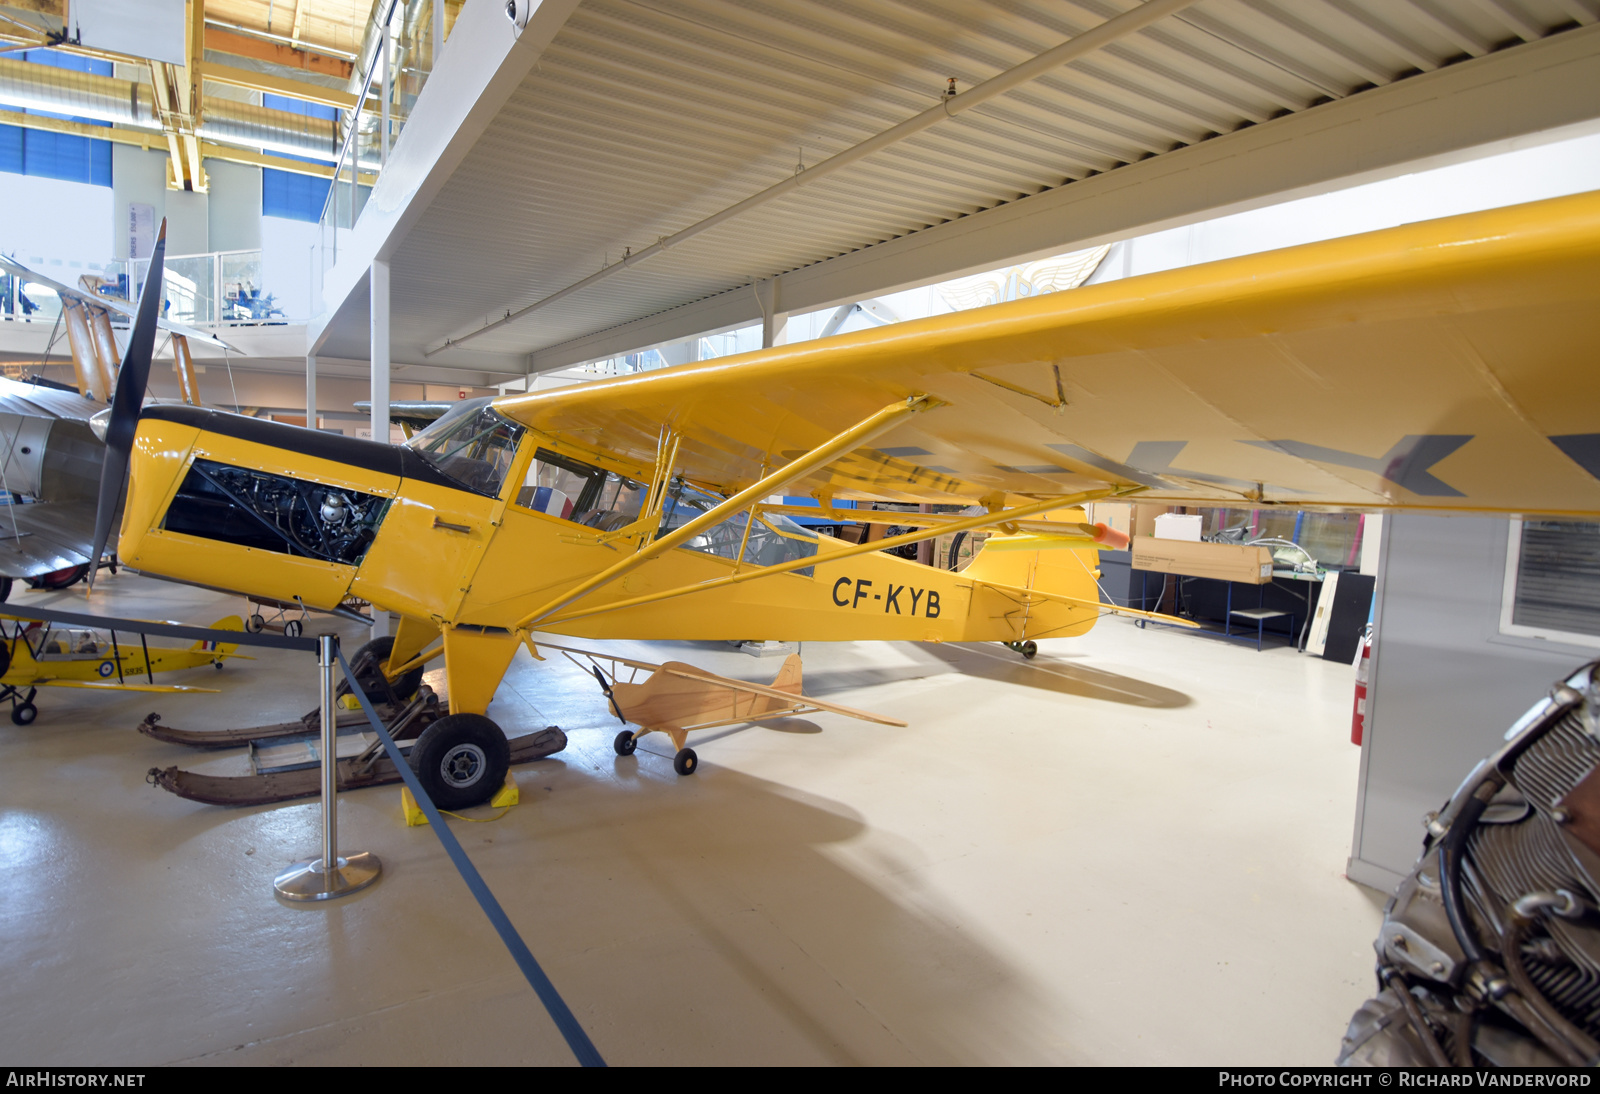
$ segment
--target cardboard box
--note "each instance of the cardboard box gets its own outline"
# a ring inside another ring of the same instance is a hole
[[[1131,544],[1133,569],[1207,578],[1251,584],[1263,584],[1271,581],[1273,561],[1269,547],[1182,541],[1136,536]]]

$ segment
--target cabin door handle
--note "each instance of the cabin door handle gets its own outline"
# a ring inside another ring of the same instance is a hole
[[[463,533],[471,533],[473,530],[470,526],[461,524],[453,523],[442,520],[435,514],[432,524],[432,528],[441,529]]]

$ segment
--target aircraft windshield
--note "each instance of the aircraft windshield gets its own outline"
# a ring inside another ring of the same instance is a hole
[[[486,400],[464,403],[448,412],[428,428],[407,441],[407,445],[442,472],[469,490],[492,497],[497,495],[511,466],[523,429],[495,412]]]

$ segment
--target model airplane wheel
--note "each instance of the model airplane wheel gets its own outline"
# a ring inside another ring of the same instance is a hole
[[[693,774],[697,768],[698,762],[696,753],[691,748],[683,748],[676,753],[673,762],[674,770],[681,776]]]
[[[265,628],[265,619],[259,614],[252,614],[247,621],[246,625],[246,629],[252,633],[259,633]]]
[[[14,707],[11,716],[12,721],[19,726],[29,725],[35,721],[38,713],[36,705],[31,702],[24,702]]]
[[[1037,653],[1037,644],[1032,640],[1027,640],[1020,644],[1019,651],[1026,659],[1033,659]]]
[[[284,636],[291,638],[300,637],[304,628],[300,620],[290,620],[284,624]]]
[[[631,731],[623,730],[614,739],[613,746],[617,756],[628,756],[634,754],[637,748],[637,739]]]
[[[12,590],[13,580],[8,577],[0,578],[0,603],[7,601]]]
[[[505,736],[496,724],[485,716],[464,713],[448,715],[432,723],[419,737],[410,754],[409,762],[434,804],[441,809],[459,809],[489,800],[504,783],[509,764],[510,748]]]

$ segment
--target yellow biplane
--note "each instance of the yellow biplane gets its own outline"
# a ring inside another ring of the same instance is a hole
[[[359,441],[197,408],[119,403],[111,425],[112,448],[132,458],[120,553],[131,568],[325,609],[353,595],[401,616],[383,671],[397,680],[442,653],[450,713],[429,727],[438,769],[420,772],[426,785],[449,787],[452,759],[501,764],[505,753],[473,736],[518,646],[537,650],[541,632],[595,639],[1023,641],[1084,634],[1110,606],[1098,602],[1095,551],[1114,537],[1076,508],[1099,499],[1135,496],[1168,504],[1581,516],[1600,513],[1600,370],[1592,365],[1600,307],[1600,194],[1585,194],[1275,251],[577,387],[462,403],[401,446]],[[966,571],[951,573],[887,555],[882,549],[980,527],[998,530]],[[808,532],[771,498],[810,493],[826,519],[892,521],[915,530],[859,545]],[[834,510],[836,497],[966,507],[958,512],[913,514]],[[120,460],[108,456],[101,512],[122,488]]]
[[[150,647],[142,635],[124,633],[120,642],[117,633],[54,628],[11,616],[0,616],[16,625],[0,644],[0,700],[12,703],[11,720],[19,726],[34,723],[38,713],[34,699],[40,686],[166,693],[189,692],[214,692],[218,689],[191,686],[155,684],[154,673],[194,668],[210,664],[220,670],[227,658],[237,656],[237,644],[207,640],[198,641],[186,648]],[[243,618],[234,615],[211,624],[214,630],[244,630]]]

